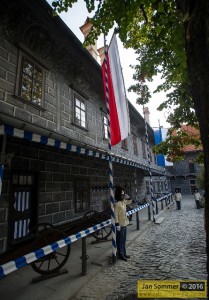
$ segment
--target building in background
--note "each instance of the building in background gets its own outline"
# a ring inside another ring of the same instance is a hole
[[[193,145],[188,145],[183,148],[184,155],[184,159],[173,163],[167,162],[165,156],[161,154],[157,155],[157,162],[159,166],[163,166],[166,168],[167,172],[171,174],[170,180],[170,184],[171,190],[174,194],[175,188],[179,188],[183,194],[193,194],[195,188],[197,187],[196,178],[201,166],[196,162],[197,158],[203,150],[202,147],[197,148]],[[165,140],[168,129],[165,129],[160,127],[160,128],[154,130],[155,139],[155,143],[158,144],[162,141]],[[188,132],[190,134],[195,135],[199,135],[198,131],[190,126],[182,125],[181,129]]]
[[[106,106],[104,96],[101,66],[87,50],[83,48],[82,44],[58,16],[53,17],[50,5],[44,0],[4,0],[1,2],[0,19],[0,120],[1,173],[0,220],[0,253],[4,253],[28,240],[30,228],[40,223],[48,223],[59,225],[80,218],[90,209],[101,211],[109,200],[109,181],[107,119]],[[150,166],[148,158],[144,119],[129,101],[131,134],[128,138],[112,148],[112,152],[114,185],[122,184],[128,194],[137,200],[141,200],[150,189],[149,167],[151,168],[156,192],[163,192],[168,185],[160,185],[161,178],[165,183],[164,168],[157,166],[155,156],[151,151]],[[148,124],[149,149],[154,146],[154,134],[152,129]],[[94,56],[99,54],[95,49],[90,47],[90,51]]]

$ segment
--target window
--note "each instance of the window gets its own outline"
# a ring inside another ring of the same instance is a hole
[[[124,183],[124,187],[125,193],[129,195],[129,197],[132,197],[132,181],[125,181]]]
[[[195,173],[194,163],[192,159],[190,160],[189,161],[189,172],[191,173]]]
[[[150,186],[149,181],[145,181],[146,185],[146,193],[150,193]]]
[[[76,179],[75,182],[75,212],[82,212],[88,210],[89,210],[90,202],[90,194],[89,181],[85,179]]]
[[[147,157],[146,148],[145,142],[143,141],[142,141],[142,154],[144,159],[148,158]]]
[[[103,129],[104,139],[108,139],[108,119],[105,115],[103,118]]]
[[[19,59],[19,70],[18,77],[19,79],[17,83],[16,92],[17,96],[21,97],[24,100],[39,106],[43,106],[44,84],[44,68],[39,65],[31,59],[21,53]]]
[[[154,161],[153,160],[153,157],[151,151],[150,152],[150,162]]]
[[[157,155],[156,154],[152,154],[154,155],[154,163],[157,164]]]
[[[127,150],[128,148],[128,144],[127,139],[123,139],[125,140],[122,140],[122,143],[121,147]]]
[[[136,154],[137,156],[138,152],[137,139],[134,135],[133,137],[133,142],[134,154]]]
[[[74,120],[75,124],[80,126],[86,128],[86,108],[85,101],[80,97],[76,94],[75,93],[74,116]]]
[[[37,204],[38,206],[37,197],[37,174],[28,172],[15,171],[12,175],[11,181],[10,192],[9,210],[8,219],[8,243],[10,248],[25,240],[29,238],[30,229],[36,225],[38,216],[37,213]]]
[[[159,180],[157,183],[157,191],[160,193],[162,189],[161,188],[161,182]]]

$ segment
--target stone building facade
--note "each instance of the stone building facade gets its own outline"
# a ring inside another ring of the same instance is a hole
[[[169,167],[167,167],[167,169],[171,174],[170,180],[171,190],[174,194],[175,188],[179,188],[181,190],[182,194],[193,194],[195,188],[197,188],[197,184],[196,181],[197,175],[200,170],[200,166],[196,161],[196,159],[202,151],[198,150],[199,151],[191,151],[185,152],[185,156],[184,160],[178,161],[173,163],[173,166]]]
[[[51,8],[45,0],[2,0],[0,14],[0,135],[1,157],[1,179],[2,187],[0,201],[0,254],[18,245],[28,238],[29,229],[38,223],[45,222],[57,225],[79,218],[89,209],[103,210],[109,200],[109,184],[107,122],[106,107],[104,97],[101,67],[89,53],[59,17],[53,17]],[[149,168],[144,126],[144,119],[129,102],[131,133],[128,138],[112,148],[113,169],[114,185],[121,184],[131,196],[137,199],[141,199],[149,188]],[[165,175],[163,169],[157,166],[155,157],[151,152],[151,168],[155,181],[159,181],[159,174]],[[148,126],[150,149],[154,144],[154,138],[152,128]]]

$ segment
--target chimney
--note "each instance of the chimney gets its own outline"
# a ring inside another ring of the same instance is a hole
[[[101,63],[102,66],[104,60],[105,54],[105,47],[104,46],[100,48],[96,51],[98,51]]]
[[[143,110],[145,120],[150,126],[149,114],[150,116],[149,108],[148,107],[144,107]]]
[[[84,24],[84,25],[81,26],[80,29],[84,36],[85,39],[89,33],[91,29],[92,23],[91,25],[91,21],[89,17],[88,16]],[[96,61],[99,62],[99,54],[97,50],[97,43],[96,41],[94,45],[88,45],[86,48]]]

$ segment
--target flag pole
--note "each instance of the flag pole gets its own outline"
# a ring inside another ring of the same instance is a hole
[[[148,162],[149,169],[150,183],[151,198],[152,208],[153,216],[153,220],[154,224],[156,222],[155,215],[154,197],[153,188],[152,174],[151,165],[151,156],[149,144],[148,131],[147,123],[145,115],[145,109],[143,105],[144,122],[145,126],[146,145],[147,146]]]
[[[106,99],[107,116],[108,122],[108,140],[109,160],[109,182],[110,194],[111,214],[111,220],[112,240],[112,262],[115,263],[116,261],[116,234],[115,219],[114,206],[115,202],[113,190],[113,167],[112,163],[111,146],[111,142],[110,123],[110,116],[109,101],[109,97],[108,78],[108,73],[107,56],[107,52],[106,39],[104,34],[104,46],[105,54],[104,58],[105,78],[105,87],[106,91],[105,95]]]

